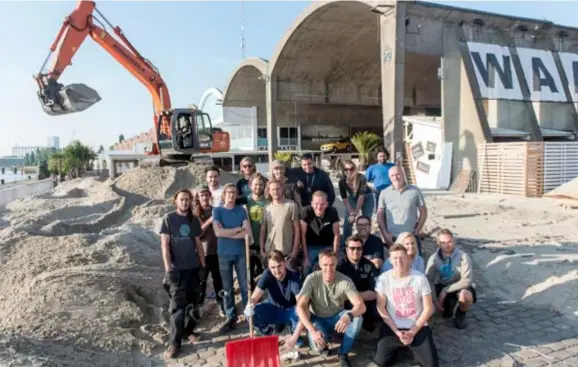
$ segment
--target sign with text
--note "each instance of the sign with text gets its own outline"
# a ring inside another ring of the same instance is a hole
[[[578,54],[572,53],[564,53],[560,52],[559,54],[563,68],[567,77],[569,89],[573,101],[578,103]]]
[[[512,56],[508,47],[492,44],[473,42],[468,42],[470,56],[482,98],[489,99],[524,100],[519,80],[516,73]],[[530,93],[530,101],[557,102],[568,102],[563,86],[561,77],[556,66],[552,51],[518,47],[516,50],[518,54],[523,73],[524,79]],[[570,90],[574,101],[578,101],[578,55],[570,53],[559,53],[563,69],[568,81]]]

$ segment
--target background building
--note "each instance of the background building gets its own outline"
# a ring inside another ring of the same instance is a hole
[[[60,148],[60,144],[59,137],[57,136],[51,136],[47,138],[47,147],[50,148],[54,148],[57,150],[61,149]]]

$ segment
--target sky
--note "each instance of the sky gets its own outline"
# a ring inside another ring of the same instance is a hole
[[[0,138],[0,155],[10,155],[12,146],[44,146],[48,136],[59,136],[62,147],[73,138],[96,148],[100,145],[107,147],[116,141],[121,133],[128,138],[152,128],[153,113],[150,95],[146,88],[91,39],[87,38],[74,57],[72,65],[66,68],[60,79],[63,84],[84,83],[98,91],[103,100],[87,110],[79,113],[55,117],[44,114],[36,95],[37,87],[33,77],[39,70],[64,19],[75,7],[75,1],[0,1],[0,110],[2,114]],[[120,26],[131,43],[157,67],[169,88],[173,107],[185,107],[192,103],[198,104],[204,91],[213,86],[223,90],[231,74],[242,59],[240,44],[242,18],[241,2],[205,1],[155,1],[97,1],[97,7],[113,25]],[[246,55],[270,59],[280,39],[311,1],[244,1],[246,33]],[[443,4],[531,18],[544,18],[556,23],[577,27],[578,2],[476,2],[434,1]]]

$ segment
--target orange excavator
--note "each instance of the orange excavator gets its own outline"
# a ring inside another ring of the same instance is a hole
[[[70,65],[73,57],[88,35],[103,48],[145,86],[152,95],[154,111],[154,141],[144,150],[150,155],[161,157],[161,164],[171,164],[190,160],[216,152],[227,152],[230,148],[230,138],[229,133],[213,127],[209,115],[195,108],[172,108],[168,89],[159,72],[151,62],[142,56],[124,35],[121,29],[112,25],[97,8],[94,1],[79,1],[75,9],[65,20],[61,28],[39,73],[35,76],[39,89],[37,94],[43,109],[48,115],[57,116],[83,111],[101,100],[97,92],[82,84],[62,85],[58,81],[65,68]],[[122,43],[118,41],[106,30],[103,21],[111,28]],[[45,72],[46,65],[56,51],[56,56],[51,68]]]

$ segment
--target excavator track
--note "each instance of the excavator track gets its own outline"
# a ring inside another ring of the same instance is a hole
[[[212,157],[209,155],[194,155],[188,159],[181,157],[163,157],[159,159],[144,159],[140,160],[139,165],[142,167],[151,167],[155,166],[166,167],[184,167],[192,165],[200,165],[208,167],[212,166],[214,163]]]

